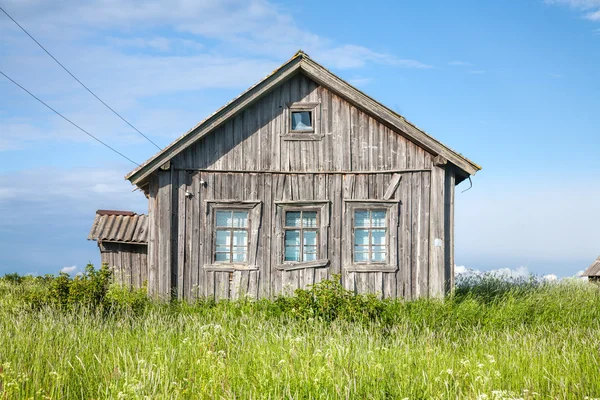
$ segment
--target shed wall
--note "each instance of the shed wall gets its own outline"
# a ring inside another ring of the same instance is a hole
[[[148,282],[147,251],[148,246],[143,244],[131,244],[107,242],[103,242],[99,244],[101,255],[101,264],[107,264],[113,271],[113,275],[115,282],[128,287],[137,288],[143,287]]]

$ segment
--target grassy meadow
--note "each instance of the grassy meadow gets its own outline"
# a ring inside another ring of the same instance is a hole
[[[493,277],[473,278],[460,281],[454,296],[445,300],[381,301],[373,297],[352,296],[334,282],[326,282],[309,291],[299,291],[295,297],[268,301],[211,302],[159,304],[148,301],[139,293],[105,285],[107,277],[88,269],[88,275],[72,280],[66,277],[26,278],[8,276],[0,280],[0,399],[231,399],[235,398],[354,399],[569,399],[600,398],[600,290],[593,285],[574,280],[548,284],[531,279],[509,282]]]

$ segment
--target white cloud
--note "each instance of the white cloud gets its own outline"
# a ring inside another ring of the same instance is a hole
[[[73,273],[77,268],[76,266],[72,266],[68,267],[64,267],[59,271],[61,272],[69,274]]]
[[[600,21],[600,0],[544,0],[548,4],[552,4],[568,6],[572,8],[580,10],[585,11],[583,18],[593,21]]]
[[[458,60],[454,60],[449,62],[448,65],[453,66],[471,66],[472,64],[468,62]]]
[[[348,82],[352,85],[359,87],[360,86],[365,86],[369,84],[373,80],[372,78],[360,77],[355,77],[348,80]]]
[[[598,11],[590,12],[585,14],[585,18],[592,21],[600,21],[600,10],[596,10]]]

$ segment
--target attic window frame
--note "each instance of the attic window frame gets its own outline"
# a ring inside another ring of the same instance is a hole
[[[285,116],[286,125],[284,132],[281,136],[283,140],[295,140],[299,141],[306,140],[321,140],[324,135],[322,133],[320,129],[320,123],[321,119],[320,110],[320,102],[295,102],[286,104],[285,111],[286,115]],[[292,130],[292,117],[294,112],[309,112],[311,120],[311,129]]]

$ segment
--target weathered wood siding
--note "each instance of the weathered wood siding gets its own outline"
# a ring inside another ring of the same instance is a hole
[[[149,181],[149,292],[155,296],[166,297],[175,294],[180,298],[191,300],[201,295],[218,298],[271,297],[313,284],[334,274],[341,274],[344,286],[358,293],[376,293],[384,297],[417,298],[423,296],[441,296],[452,287],[453,261],[453,193],[454,173],[449,167],[434,165],[432,155],[335,94],[298,74],[170,161],[169,170],[159,170]],[[343,234],[346,200],[385,200],[398,200],[397,227],[393,227],[397,244],[397,269],[393,271],[351,272],[344,267],[342,253],[349,238]],[[208,237],[207,200],[257,201],[260,205],[260,221],[255,260],[258,270],[217,271],[206,268],[206,261],[212,249]],[[330,220],[327,233],[328,266],[284,271],[276,267],[283,262],[275,251],[282,234],[277,226],[276,201],[304,201],[319,200],[328,202]],[[287,122],[286,106],[296,102],[318,102],[315,124],[323,139],[307,141],[286,140]]]
[[[288,171],[364,171],[387,170],[424,167],[424,151],[411,142],[333,93],[300,74],[280,86],[206,137],[185,150],[171,162],[178,168],[192,168],[217,170]],[[320,140],[300,141],[286,140],[281,135],[286,133],[288,122],[285,110],[288,104],[296,102],[310,102],[321,103],[316,109],[316,129],[325,136]]]
[[[107,242],[103,242],[99,245],[101,253],[101,264],[107,264],[113,271],[113,277],[115,282],[128,287],[141,288],[147,283],[148,279],[147,250],[148,246],[143,244],[131,244]]]

